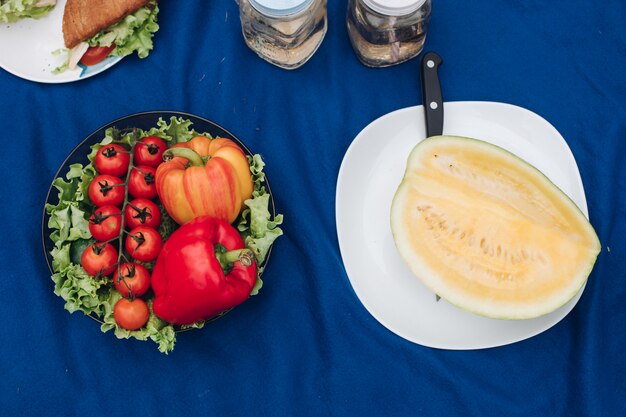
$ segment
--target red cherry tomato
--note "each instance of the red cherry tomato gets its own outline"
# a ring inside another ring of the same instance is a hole
[[[145,226],[155,228],[155,229],[159,227],[161,220],[161,213],[156,203],[150,200],[143,198],[137,198],[126,204],[125,211],[125,225],[130,229],[140,226]]]
[[[95,65],[105,59],[115,48],[115,44],[110,45],[112,46],[106,47],[100,47],[102,46],[94,47],[89,47],[85,54],[82,57],[79,62],[86,66],[91,66]]]
[[[105,276],[111,274],[116,268],[118,260],[118,251],[109,243],[104,244],[97,242],[86,247],[81,256],[81,265],[90,276]]]
[[[89,222],[89,229],[92,236],[98,241],[104,242],[119,236],[121,229],[122,218],[120,209],[115,206],[108,205],[97,208],[91,216]]]
[[[88,193],[90,199],[93,204],[98,207],[108,205],[119,206],[123,203],[125,195],[125,190],[124,183],[120,178],[110,175],[97,175],[91,182],[89,186]]]
[[[161,235],[155,229],[145,226],[138,226],[130,231],[125,240],[125,249],[134,259],[145,262],[149,262],[156,259],[161,249],[162,243]]]
[[[132,262],[120,265],[119,269],[116,268],[113,279],[114,287],[125,297],[136,297],[144,295],[150,287],[150,274],[146,268],[143,265]],[[121,270],[121,276],[118,274]]]
[[[127,330],[136,330],[142,327],[147,323],[150,313],[147,305],[145,301],[139,298],[136,298],[132,300],[125,298],[121,298],[115,305],[113,311],[114,319],[119,326]]]
[[[128,186],[128,190],[131,196],[135,198],[141,198],[152,199],[157,196],[155,177],[156,169],[146,165],[138,165],[133,168],[130,174]]]
[[[167,144],[163,139],[153,136],[143,137],[135,146],[134,151],[134,160],[137,165],[145,165],[153,167],[157,167],[163,160],[162,158],[164,151],[168,149]]]
[[[128,150],[119,144],[109,144],[101,147],[96,154],[94,159],[94,163],[99,174],[106,174],[121,177],[126,177],[130,160],[130,154]]]

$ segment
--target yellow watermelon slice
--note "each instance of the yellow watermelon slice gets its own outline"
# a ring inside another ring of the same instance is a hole
[[[529,319],[552,312],[574,297],[588,278],[601,247],[594,229],[576,205],[555,185],[537,169],[504,149],[480,140],[450,136],[438,136],[421,141],[409,156],[405,175],[394,197],[391,210],[391,228],[398,252],[416,277],[434,292],[456,306],[484,316],[502,319]]]

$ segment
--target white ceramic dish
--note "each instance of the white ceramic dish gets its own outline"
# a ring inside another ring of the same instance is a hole
[[[384,326],[401,337],[424,346],[446,349],[480,349],[510,344],[536,335],[552,327],[567,315],[579,300],[584,288],[567,304],[550,314],[533,319],[514,321],[490,319],[464,311],[442,300],[437,302],[434,294],[412,275],[396,251],[390,228],[390,210],[392,198],[403,176],[408,156],[413,147],[425,137],[425,125],[422,105],[395,111],[374,121],[359,133],[346,152],[339,172],[336,194],[336,219],[339,244],[343,261],[352,287],[365,308]],[[443,134],[465,136],[484,140],[511,151],[543,172],[575,202],[587,217],[587,207],[583,186],[575,160],[566,142],[556,129],[545,120],[531,111],[512,105],[490,102],[449,102],[444,104],[444,125]]]
[[[85,69],[78,67],[76,69],[58,74],[53,74],[54,70],[65,62],[66,54],[53,55],[54,51],[64,48],[62,29],[62,19],[66,0],[58,0],[54,9],[46,16],[38,20],[32,19],[23,19],[11,24],[4,23],[0,25],[0,67],[12,74],[31,81],[46,83],[65,83],[85,79],[104,71],[123,59],[119,57],[111,57],[94,66]]]

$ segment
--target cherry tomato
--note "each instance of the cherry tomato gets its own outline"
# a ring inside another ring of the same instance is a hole
[[[118,206],[122,205],[125,195],[125,190],[124,183],[120,178],[110,175],[97,175],[91,182],[89,186],[88,193],[90,200],[95,206],[99,207],[107,205]]]
[[[147,305],[145,301],[139,298],[136,298],[132,300],[125,298],[121,298],[114,306],[113,314],[116,322],[119,326],[127,330],[136,330],[142,327],[147,323],[150,313]]]
[[[145,165],[153,167],[157,167],[163,160],[162,156],[165,150],[167,150],[167,143],[161,138],[153,136],[143,137],[135,146],[134,151],[134,160],[137,165]]]
[[[128,188],[130,195],[136,198],[154,199],[157,195],[155,177],[156,169],[146,165],[138,165],[133,168],[130,174]]]
[[[108,241],[119,236],[121,229],[122,218],[120,209],[115,206],[108,205],[97,208],[91,216],[89,222],[89,229],[92,236],[98,241]]]
[[[88,49],[82,57],[79,62],[86,66],[91,66],[95,65],[103,60],[112,52],[116,45],[112,44],[111,46],[107,47],[103,47],[99,46],[95,47],[89,47]]]
[[[92,276],[105,276],[111,274],[116,268],[118,260],[118,251],[109,243],[104,244],[97,242],[87,246],[81,257],[81,264],[87,273]]]
[[[113,279],[114,287],[125,297],[129,297],[131,296],[136,297],[144,295],[150,287],[150,274],[146,268],[143,265],[131,262],[121,264],[119,268],[116,268]],[[119,273],[121,270],[121,278]]]
[[[157,204],[150,200],[143,198],[137,198],[126,204],[125,211],[125,224],[130,230],[138,226],[145,226],[155,228],[155,229],[159,227],[161,220],[161,213]]]
[[[128,150],[119,144],[109,144],[101,147],[96,154],[94,159],[94,163],[99,174],[106,174],[121,177],[125,177],[127,173],[130,161],[130,154]]]
[[[162,243],[161,235],[155,229],[145,226],[138,226],[130,231],[125,240],[125,249],[134,259],[145,262],[149,262],[156,259],[161,249]]]

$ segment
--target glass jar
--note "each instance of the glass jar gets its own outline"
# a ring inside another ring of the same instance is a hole
[[[426,37],[432,8],[431,0],[349,0],[347,16],[347,27],[352,46],[358,58],[364,65],[372,67],[384,67],[399,64],[417,56],[422,51]]]
[[[309,60],[321,44],[327,29],[327,19],[326,0],[239,0],[239,8],[243,35],[247,45],[262,58],[275,65],[287,69],[294,69],[299,67]]]

